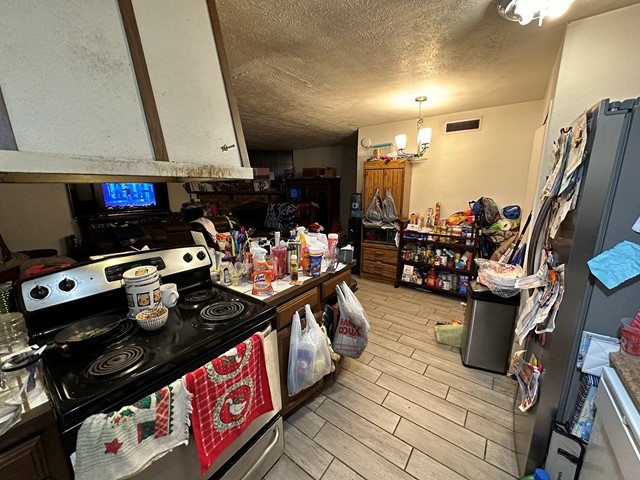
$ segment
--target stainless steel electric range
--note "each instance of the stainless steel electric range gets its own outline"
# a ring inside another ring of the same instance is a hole
[[[84,419],[93,414],[111,411],[132,403],[204,364],[259,331],[265,333],[265,346],[271,391],[276,397],[273,412],[252,426],[251,435],[242,435],[210,472],[225,478],[241,478],[246,467],[257,473],[266,469],[266,465],[253,465],[246,457],[253,444],[272,445],[274,459],[282,445],[277,347],[274,309],[255,299],[212,284],[210,277],[211,260],[204,247],[191,246],[160,250],[139,252],[100,259],[18,282],[18,305],[25,316],[31,343],[52,344],[43,354],[44,376],[62,433],[65,449],[70,454],[74,453],[77,432]],[[135,321],[126,318],[128,309],[121,275],[127,270],[140,265],[157,266],[163,282],[177,283],[180,297],[176,306],[170,309],[168,322],[158,331],[141,330]],[[102,335],[96,340],[81,341],[69,346],[54,345],[55,333],[84,319],[105,315],[117,315],[122,319],[106,337]],[[252,456],[264,463],[264,448],[260,447]],[[176,473],[180,478],[191,478],[191,473],[179,469]],[[195,471],[193,478],[200,478],[194,451]]]

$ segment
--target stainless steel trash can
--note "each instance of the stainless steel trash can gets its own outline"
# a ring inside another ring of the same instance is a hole
[[[461,351],[462,363],[466,366],[503,374],[507,372],[510,358],[516,314],[520,301],[520,294],[510,298],[503,298],[493,294],[490,290],[475,281],[471,281],[468,288],[467,303],[462,338]]]

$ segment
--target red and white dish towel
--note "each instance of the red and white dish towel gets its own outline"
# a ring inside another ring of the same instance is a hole
[[[180,379],[133,404],[111,413],[93,415],[86,419],[79,430],[76,447],[75,479],[80,480],[112,480],[127,477],[135,474],[176,447],[188,443],[189,435],[189,417],[191,406],[191,396],[185,387],[184,380]]]
[[[261,333],[257,333],[231,350],[185,376],[187,388],[193,396],[192,407],[192,424],[202,472],[203,476],[217,458],[251,423],[254,419],[273,409],[264,355],[264,339]]]

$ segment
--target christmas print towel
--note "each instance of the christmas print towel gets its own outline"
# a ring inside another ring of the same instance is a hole
[[[110,413],[93,415],[84,421],[78,433],[76,448],[75,480],[114,480],[134,475],[177,446],[188,443],[189,435],[189,417],[191,406],[191,396],[185,387],[184,380],[180,379],[131,405]]]
[[[219,454],[239,436],[255,418],[273,409],[264,356],[264,338],[260,332],[224,354],[196,370],[186,375],[187,388],[193,396],[192,409],[192,422],[194,435],[199,454],[202,476],[215,461]]]

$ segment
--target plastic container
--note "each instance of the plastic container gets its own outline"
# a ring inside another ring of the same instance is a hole
[[[285,276],[287,257],[287,247],[283,246],[271,247],[271,255],[275,258],[277,267],[277,271],[274,278],[279,280]]]
[[[9,391],[12,398],[19,398],[21,393],[25,392],[30,399],[38,396],[43,390],[44,385],[42,377],[40,355],[32,351],[28,351],[10,356],[0,364],[0,382],[3,391]]]
[[[309,249],[310,269],[310,273],[312,277],[316,277],[320,276],[321,272],[321,267],[323,255],[323,252],[321,248],[315,248],[313,247]]]
[[[22,313],[12,312],[10,313],[0,313],[0,356],[22,350],[28,347],[28,334]]]
[[[252,274],[252,294],[260,296],[268,296],[273,294],[272,279],[272,272],[265,257],[266,253],[266,250],[259,248],[251,250],[254,256],[255,268]]]
[[[622,324],[621,335],[621,345],[622,351],[632,356],[640,356],[640,330],[635,328],[630,325],[633,320],[632,318],[624,318],[620,320]]]
[[[298,281],[298,260],[297,256],[294,250],[290,258],[290,263],[289,268],[291,281],[294,282]]]

